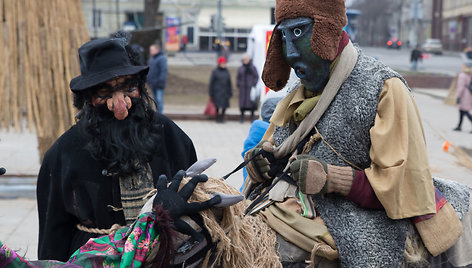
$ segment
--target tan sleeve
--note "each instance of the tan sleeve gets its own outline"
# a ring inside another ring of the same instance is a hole
[[[371,166],[365,170],[366,175],[376,194],[391,219],[398,219],[412,217],[436,212],[435,197],[435,192],[429,167],[423,128],[417,107],[410,92],[401,80],[397,78],[392,78],[385,81],[384,86],[381,93],[374,125],[370,130],[371,142],[370,156],[372,161]]]
[[[264,140],[270,141],[273,145],[274,143],[273,138],[274,128],[275,130],[275,125],[272,123],[270,123],[270,124],[264,135],[261,140],[263,141]]]

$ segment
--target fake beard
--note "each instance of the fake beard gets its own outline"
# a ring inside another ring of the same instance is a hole
[[[145,174],[147,165],[156,149],[156,146],[160,138],[157,124],[153,122],[154,112],[149,104],[140,98],[134,98],[128,116],[123,120],[117,120],[104,104],[94,107],[88,104],[84,109],[84,114],[79,123],[82,133],[88,141],[86,148],[92,155],[94,159],[104,162],[107,166],[107,172],[123,176],[140,173]]]

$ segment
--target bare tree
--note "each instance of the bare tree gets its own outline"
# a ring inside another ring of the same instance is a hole
[[[144,18],[145,16],[144,27],[147,28],[151,28],[156,26],[157,22],[157,17],[160,4],[161,0],[144,0]]]

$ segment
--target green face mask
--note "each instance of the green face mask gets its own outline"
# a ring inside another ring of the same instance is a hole
[[[322,91],[329,79],[330,71],[330,60],[325,60],[313,53],[310,43],[312,36],[312,30],[315,22],[309,18],[295,18],[293,19],[288,19],[280,23],[277,28],[281,33],[282,37],[283,51],[286,61],[294,70],[297,76],[300,78],[306,89],[315,92]]]

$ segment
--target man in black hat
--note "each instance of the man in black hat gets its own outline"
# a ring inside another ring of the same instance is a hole
[[[38,258],[66,261],[72,253],[90,239],[108,233],[113,225],[127,226],[136,219],[143,204],[148,200],[144,197],[153,189],[153,181],[163,174],[170,178],[179,170],[187,168],[196,161],[196,153],[192,141],[173,121],[155,111],[155,104],[149,96],[145,88],[148,66],[141,66],[134,60],[132,51],[123,38],[99,39],[88,42],[79,48],[81,75],[71,80],[70,87],[74,96],[74,105],[79,111],[77,115],[77,123],[62,135],[45,154],[38,178],[37,187],[37,195],[39,218],[39,237]]]

